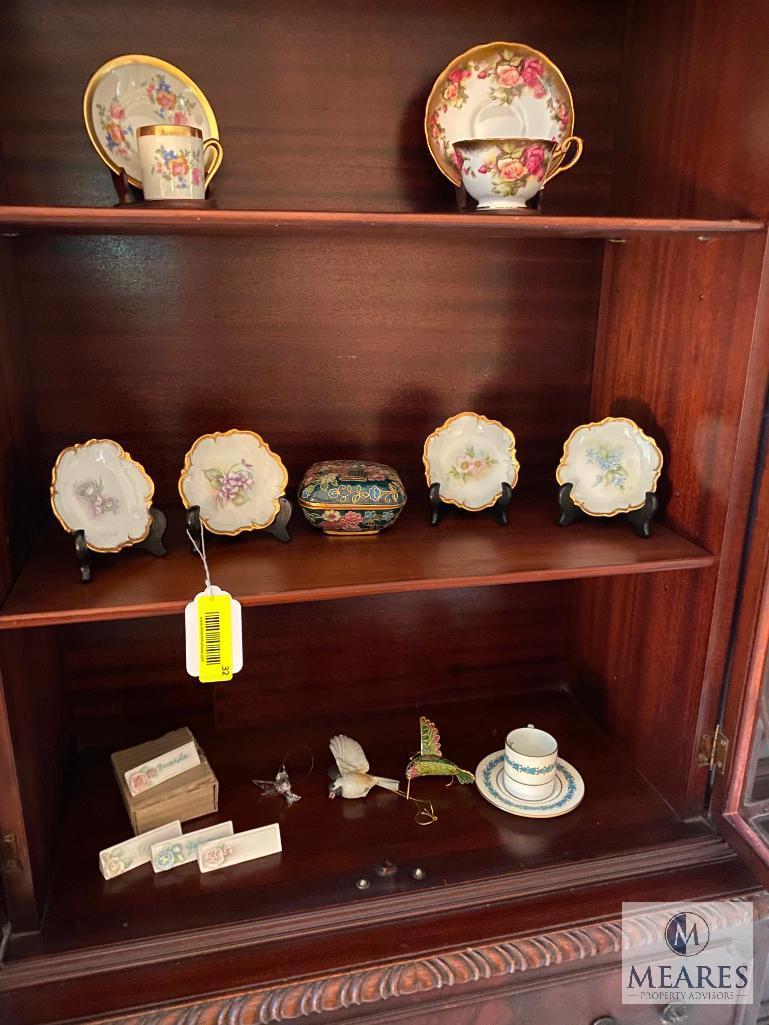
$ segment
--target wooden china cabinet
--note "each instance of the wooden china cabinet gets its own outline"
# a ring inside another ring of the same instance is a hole
[[[759,1008],[622,1007],[619,992],[621,902],[751,898],[769,914],[769,686],[763,666],[769,626],[769,479],[762,436],[769,366],[769,178],[769,7],[690,0],[543,0],[535,4],[342,0],[226,0],[221,4],[8,0],[0,12],[0,158],[3,169],[0,484],[0,841],[2,876],[0,1020],[4,1025],[48,1025],[77,1019],[114,1025],[241,1025],[285,1021],[449,1023],[753,1022]],[[295,510],[289,546],[263,535],[210,539],[211,574],[244,604],[245,667],[230,685],[201,686],[183,672],[183,609],[203,580],[185,539],[176,483],[185,451],[199,434],[236,427],[256,429],[286,461],[292,495],[305,467],[318,458],[367,457],[395,465],[410,494],[401,522],[380,537],[335,543],[312,531]],[[552,56],[570,83],[585,157],[546,190],[540,214],[524,218],[462,212],[425,148],[422,109],[434,77],[458,52],[491,39],[521,40]],[[82,89],[94,68],[118,53],[153,53],[183,68],[203,87],[217,115],[226,157],[208,210],[120,209],[81,122]],[[106,883],[97,872],[97,851],[131,834],[107,755],[185,724],[198,736],[221,783],[220,814],[241,829],[279,821],[284,854],[202,877],[193,866],[154,877],[148,866]],[[581,808],[549,822],[512,818],[485,803],[474,788],[419,781],[439,820],[423,829],[406,803],[382,791],[363,801],[326,801],[327,738],[342,731],[360,740],[378,772],[398,777],[415,746],[420,712],[437,721],[449,755],[472,769],[515,726],[532,722],[553,732],[587,784]],[[147,468],[169,521],[167,558],[131,550],[99,560],[90,585],[80,585],[71,542],[48,508],[49,469],[62,447],[92,437],[113,437]],[[558,527],[554,471],[571,428],[604,415],[631,416],[659,441],[665,456],[660,512],[648,541],[613,520]],[[522,470],[505,529],[484,513],[429,526],[420,448],[432,428],[464,408],[497,418],[515,430]],[[274,772],[287,749],[306,744],[315,758],[296,807],[259,797],[250,780]]]

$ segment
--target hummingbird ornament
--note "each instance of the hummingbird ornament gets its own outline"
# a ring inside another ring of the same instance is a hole
[[[394,792],[399,792],[399,784],[397,780],[376,776],[369,773],[369,764],[361,745],[353,739],[343,735],[337,735],[331,738],[329,745],[336,762],[336,767],[329,770],[333,780],[329,786],[329,799],[339,796],[349,799],[364,798],[375,785]]]
[[[417,777],[432,775],[445,775],[454,777],[460,784],[474,783],[475,777],[472,772],[462,769],[442,754],[440,743],[440,735],[435,724],[424,716],[420,716],[420,753],[412,756],[409,761],[406,768],[407,788],[407,797],[410,796],[411,781]]]

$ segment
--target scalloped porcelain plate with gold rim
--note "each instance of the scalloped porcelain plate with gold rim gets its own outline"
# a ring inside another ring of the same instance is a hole
[[[490,507],[502,496],[502,483],[507,482],[514,488],[517,484],[519,468],[515,447],[515,437],[512,431],[499,422],[473,412],[464,412],[451,417],[428,437],[424,445],[423,458],[428,486],[439,483],[441,500],[475,512]]]
[[[582,425],[574,429],[564,445],[563,455],[556,472],[556,479],[560,485],[572,483],[570,496],[575,505],[591,516],[609,517],[639,509],[644,505],[647,492],[655,492],[663,463],[663,456],[654,439],[645,434],[638,424],[628,418],[608,417],[601,421]]]
[[[285,493],[289,477],[284,464],[259,435],[251,431],[235,429],[203,435],[196,440],[186,455],[178,486],[184,507],[199,506],[201,523],[212,533],[227,535],[266,528],[273,522],[280,509],[280,499]]]
[[[516,138],[546,139],[561,142],[573,133],[575,116],[571,92],[561,72],[546,55],[522,43],[498,41],[475,46],[453,59],[435,81],[426,105],[425,128],[428,147],[441,172],[458,187],[463,183],[453,148],[454,141],[471,139]],[[552,171],[563,161],[565,153],[553,158]]]
[[[92,76],[86,88],[83,101],[83,112],[88,135],[101,159],[118,175],[123,168],[129,183],[141,189],[141,169],[136,133],[138,128],[148,125],[185,125],[200,128],[204,139],[219,138],[217,122],[210,104],[202,91],[184,72],[165,61],[152,56],[131,54],[113,58],[101,66]],[[208,160],[215,159],[212,152]]]
[[[55,516],[64,528],[71,532],[83,529],[87,548],[97,552],[115,552],[144,540],[148,534],[152,523],[150,511],[154,490],[154,483],[144,469],[117,442],[107,439],[93,439],[68,447],[60,453],[53,468],[50,489],[51,503]]]

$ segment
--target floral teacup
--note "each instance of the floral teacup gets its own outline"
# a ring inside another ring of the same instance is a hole
[[[453,142],[457,165],[467,192],[476,199],[480,210],[521,210],[526,208],[526,203],[540,191],[546,183],[558,174],[574,166],[582,154],[583,142],[578,136],[569,136],[559,143],[542,139],[504,138],[462,140]],[[570,161],[553,166],[553,161],[564,153],[573,142],[577,150]]]
[[[139,155],[141,165],[142,185],[145,200],[204,200],[207,187],[221,164],[223,153],[221,144],[216,138],[203,141],[202,130],[192,126],[155,124],[140,127],[137,132]],[[213,158],[206,170],[205,158],[208,151],[213,151]]]

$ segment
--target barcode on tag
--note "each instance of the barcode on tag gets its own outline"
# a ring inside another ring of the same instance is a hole
[[[231,599],[229,595],[205,595],[197,598],[200,652],[199,677],[202,682],[217,682],[231,679],[233,675],[231,621]]]

